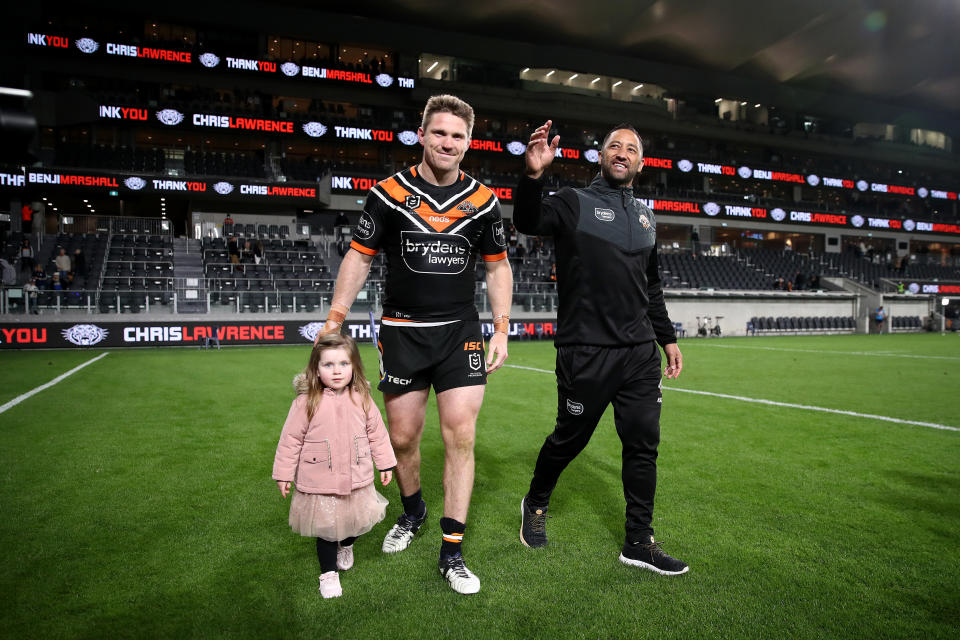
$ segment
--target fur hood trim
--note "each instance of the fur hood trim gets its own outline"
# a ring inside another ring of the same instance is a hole
[[[307,378],[305,372],[299,372],[293,379],[292,384],[294,389],[299,396],[308,393],[309,389]]]

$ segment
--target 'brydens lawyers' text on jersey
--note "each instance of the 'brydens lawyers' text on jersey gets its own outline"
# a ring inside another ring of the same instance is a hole
[[[413,166],[380,182],[370,190],[360,219],[354,230],[351,248],[368,255],[384,250],[387,267],[384,319],[421,322],[477,319],[478,315],[474,302],[475,280],[475,257],[478,252],[486,262],[506,259],[506,244],[498,199],[489,188],[462,172],[456,182],[448,186],[436,186],[425,181]]]

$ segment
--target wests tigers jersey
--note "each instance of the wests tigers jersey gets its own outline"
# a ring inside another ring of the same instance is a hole
[[[474,302],[476,254],[486,261],[506,260],[506,243],[498,198],[490,189],[461,171],[458,180],[450,186],[436,186],[424,180],[413,166],[380,182],[370,190],[360,219],[354,230],[351,248],[369,256],[384,250],[387,268],[384,307],[384,320],[427,322],[477,319],[478,315]]]

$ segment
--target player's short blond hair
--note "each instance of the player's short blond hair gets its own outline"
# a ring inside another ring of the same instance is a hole
[[[467,137],[472,139],[472,131],[475,118],[473,108],[466,102],[453,95],[444,94],[442,95],[436,95],[429,98],[424,109],[421,127],[425,130],[432,116],[437,113],[449,113],[460,118],[465,122],[467,130]]]

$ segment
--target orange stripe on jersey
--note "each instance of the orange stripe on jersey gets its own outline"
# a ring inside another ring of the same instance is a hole
[[[417,176],[417,169],[416,165],[412,166],[411,165],[410,169],[412,176],[415,177]]]
[[[359,244],[355,241],[351,241],[350,248],[354,249],[366,255],[374,256],[379,252],[375,249],[372,249]]]
[[[484,261],[489,262],[499,261],[504,259],[508,256],[506,251],[500,253],[491,255],[482,255]]]
[[[469,202],[479,209],[489,201],[493,195],[492,190],[482,184],[478,183],[479,188],[467,198]]]
[[[398,203],[404,203],[406,197],[412,195],[402,186],[401,186],[395,178],[391,177],[380,182],[379,184],[391,199]]]

